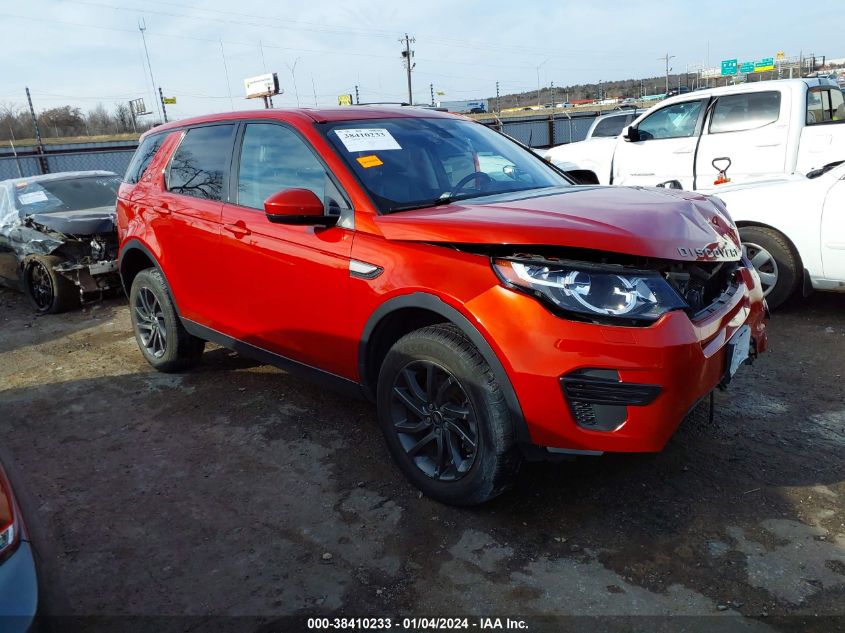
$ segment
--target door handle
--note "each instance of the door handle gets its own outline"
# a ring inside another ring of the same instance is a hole
[[[251,231],[248,229],[243,221],[239,221],[233,224],[224,224],[223,227],[225,230],[233,234],[236,238],[240,238],[251,234]]]
[[[153,207],[156,212],[162,215],[168,215],[172,213],[167,202],[162,202]]]

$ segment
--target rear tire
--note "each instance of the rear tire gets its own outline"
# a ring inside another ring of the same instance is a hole
[[[193,336],[186,331],[176,311],[163,276],[156,268],[149,268],[138,273],[132,283],[129,295],[130,310],[136,341],[142,354],[150,365],[158,371],[167,373],[185,371],[198,363],[204,350],[205,341]]]
[[[396,342],[386,355],[379,374],[377,396],[379,421],[392,456],[407,478],[426,495],[444,503],[456,505],[474,505],[487,501],[506,490],[518,470],[521,459],[515,446],[513,421],[502,390],[485,360],[467,337],[453,324],[430,326],[411,332]]]
[[[67,311],[79,306],[80,302],[79,290],[72,282],[59,273],[55,271],[55,267],[64,261],[60,256],[32,256],[26,261],[24,271],[24,289],[28,298],[38,314],[55,314]]]
[[[775,309],[787,301],[798,290],[802,277],[802,266],[799,258],[782,234],[772,229],[756,226],[746,226],[739,229],[744,254],[751,260],[763,284],[765,296],[770,309]]]

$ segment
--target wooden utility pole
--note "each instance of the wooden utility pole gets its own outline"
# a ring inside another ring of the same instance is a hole
[[[414,52],[410,47],[411,43],[415,43],[415,39],[411,37],[406,33],[404,38],[399,40],[402,43],[404,43],[405,47],[401,54],[405,64],[407,76],[408,104],[413,106],[412,77],[412,71],[415,65],[412,60]]]
[[[665,61],[666,82],[665,85],[665,92],[668,96],[669,88],[669,80],[670,68],[669,64],[670,60],[676,56],[671,56],[667,53],[664,57],[658,59]]]

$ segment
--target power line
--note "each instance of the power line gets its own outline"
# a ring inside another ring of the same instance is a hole
[[[343,35],[349,34],[350,30],[342,27],[334,28],[321,27],[317,25],[313,26],[285,26],[269,24],[265,17],[256,22],[252,22],[221,17],[199,16],[182,13],[177,13],[147,8],[142,9],[133,7],[119,6],[88,0],[64,0],[71,3],[119,11],[126,11],[139,13],[159,15],[168,17],[210,21],[228,25],[235,24],[260,28],[268,28],[285,30],[306,31]],[[367,37],[387,37],[387,34],[374,34],[370,33]]]
[[[154,79],[148,50],[145,36],[146,26],[144,19],[140,18],[138,22],[138,27],[141,34],[148,68],[153,89],[153,93],[155,98],[155,89],[156,83]],[[156,109],[163,118],[162,104],[161,104],[154,98],[157,105]]]

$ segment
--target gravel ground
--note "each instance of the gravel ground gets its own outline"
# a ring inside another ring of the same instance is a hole
[[[514,491],[480,508],[455,509],[419,497],[391,464],[369,403],[352,401],[221,348],[209,348],[199,369],[180,375],[156,374],[143,360],[132,337],[126,304],[117,298],[67,315],[35,317],[19,294],[0,289],[0,453],[18,487],[38,550],[47,613],[111,616],[125,628],[124,616],[196,616],[208,626],[211,616],[259,616],[282,631],[304,628],[304,620],[282,619],[303,614],[392,616],[526,616],[533,629],[563,630],[576,620],[543,621],[534,615],[620,616],[603,622],[620,630],[642,630],[645,616],[697,616],[671,622],[716,623],[717,629],[831,631],[845,620],[845,295],[817,295],[772,319],[770,351],[752,367],[743,368],[728,391],[717,393],[714,423],[699,409],[659,455],[597,457],[559,464],[532,464],[525,468]]]

